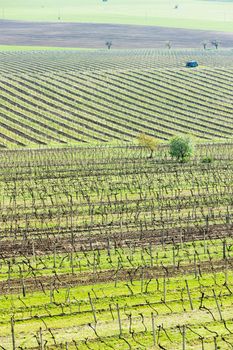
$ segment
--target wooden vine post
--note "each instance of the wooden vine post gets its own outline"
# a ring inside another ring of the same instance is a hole
[[[119,336],[123,335],[122,334],[122,328],[120,315],[120,311],[118,303],[116,305],[118,319],[119,329]]]
[[[216,294],[214,289],[213,288],[213,293],[216,304],[220,318],[221,321],[223,321],[223,319],[221,311],[217,298]]]
[[[154,314],[152,311],[151,315],[152,323],[152,328],[153,340],[153,344],[155,347],[156,343],[156,336],[155,325]]]
[[[186,350],[186,327],[187,326],[183,325],[182,330],[182,350]]]
[[[42,333],[42,329],[40,326],[39,333],[39,350],[43,350],[43,338]]]
[[[214,350],[218,350],[217,341],[216,335],[214,338]]]
[[[190,292],[188,282],[185,278],[185,282],[188,295],[189,299],[189,303],[190,303],[191,310],[193,310],[193,305]]]
[[[223,244],[223,258],[225,261],[226,257],[226,240],[224,237]]]
[[[174,244],[172,248],[173,258],[173,268],[175,268],[176,261],[175,260],[175,248]]]
[[[165,304],[166,302],[166,291],[167,293],[166,288],[166,277],[164,274],[163,285],[163,297]]]
[[[97,320],[94,306],[92,300],[90,293],[90,291],[88,294],[89,300],[91,307],[92,311],[95,324],[97,324]]]
[[[15,336],[14,327],[15,322],[14,320],[14,316],[12,316],[11,319],[11,328],[12,344],[12,349],[15,350],[16,350]]]

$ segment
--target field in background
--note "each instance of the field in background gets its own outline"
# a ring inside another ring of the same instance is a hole
[[[0,45],[0,52],[5,51],[39,51],[44,50],[42,51],[59,50],[82,50],[79,48],[71,48],[65,47],[67,48],[61,47],[54,47],[44,46],[46,47],[40,46],[35,46],[17,45]]]
[[[203,142],[219,139],[231,139],[233,135],[232,105],[233,101],[232,84],[233,54],[231,50],[106,50],[56,51],[0,51],[0,86],[1,90],[0,103],[0,144],[2,148],[50,146],[65,146],[83,143],[120,142],[132,142],[142,132],[162,140],[167,140],[175,134],[190,134]],[[196,69],[185,68],[186,60],[197,59],[200,66]]]
[[[233,31],[232,25],[233,17],[233,5],[232,1],[219,1],[179,0],[180,1],[168,0],[110,0],[106,1],[98,0],[61,0],[57,1],[51,0],[2,0],[0,7],[0,18],[4,19],[46,21],[84,22],[99,23],[131,24],[150,25],[170,27],[200,29],[218,30],[223,31]],[[174,7],[178,4],[178,8]]]
[[[207,41],[207,48],[214,48],[210,43],[214,40],[218,40],[221,48],[232,48],[233,38],[233,33],[213,31],[164,27],[152,26],[128,25],[112,24],[84,23],[50,22],[13,21],[0,20],[0,44],[16,46],[24,45],[28,46],[31,45],[33,50],[33,46],[52,47],[83,48],[105,48],[105,42],[111,40],[114,49],[159,48],[165,48],[166,42],[170,41],[173,48],[202,48],[202,41]]]

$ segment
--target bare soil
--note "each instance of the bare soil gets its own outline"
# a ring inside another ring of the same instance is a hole
[[[12,239],[2,240],[0,248],[0,258],[7,258],[21,256],[32,256],[34,251],[36,255],[53,254],[54,250],[54,246],[56,246],[56,251],[61,253],[74,251],[89,251],[95,249],[101,250],[110,247],[124,248],[133,243],[134,247],[148,246],[149,243],[156,245],[180,243],[206,239],[223,239],[226,237],[232,237],[233,227],[219,224],[217,225],[209,226],[208,230],[204,227],[192,228],[179,228],[159,230],[149,230],[141,232],[133,231],[109,233],[108,235],[97,233],[86,234],[82,235],[78,234],[73,229],[73,239],[70,231],[65,232],[61,230],[57,233],[47,232],[35,232],[35,235],[28,239],[20,239],[16,240]],[[27,236],[27,232],[25,232],[25,237]]]
[[[62,47],[95,48],[104,48],[106,40],[111,40],[114,48],[165,48],[165,41],[171,41],[173,48],[200,48],[203,41],[210,41],[216,39],[221,43],[220,47],[227,48],[233,47],[233,33],[201,30],[195,30],[149,26],[129,25],[77,23],[47,22],[36,22],[20,21],[0,20],[0,45],[18,45]]]
[[[57,275],[56,273],[52,275],[35,277],[36,278],[29,277],[23,279],[24,288],[28,291],[42,291],[51,288],[51,282],[57,289],[61,288],[84,285],[87,285],[99,283],[110,283],[116,281],[135,281],[141,278],[141,268],[130,268],[132,269],[109,270],[103,271],[74,273]],[[196,265],[193,263],[182,265],[172,265],[164,267],[158,266],[150,267],[146,267],[143,269],[144,273],[144,277],[146,280],[160,278],[165,275],[168,277],[174,277],[180,275],[201,273],[216,272],[223,271],[227,264],[228,268],[232,268],[233,259],[226,259],[228,260],[209,261],[204,261],[200,262]],[[22,290],[22,279],[9,279],[6,281],[0,281],[0,290],[1,294],[5,294],[20,293]]]

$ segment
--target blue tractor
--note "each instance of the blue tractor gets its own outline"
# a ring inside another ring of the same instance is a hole
[[[198,62],[194,60],[190,61],[189,60],[186,64],[186,68],[187,67],[191,68],[198,67]]]

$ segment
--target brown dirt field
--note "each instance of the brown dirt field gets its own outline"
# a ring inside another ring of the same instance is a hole
[[[51,236],[50,233],[35,232],[35,236],[25,240],[24,239],[14,240],[12,238],[1,242],[0,251],[0,258],[7,258],[25,255],[30,257],[33,253],[33,244],[36,255],[52,254],[56,245],[56,252],[71,252],[74,247],[76,252],[83,250],[88,251],[94,249],[107,249],[108,246],[122,248],[129,246],[129,244],[133,242],[134,246],[139,247],[150,243],[160,245],[164,242],[164,244],[168,244],[185,242],[189,242],[194,240],[213,239],[222,239],[225,237],[232,237],[233,227],[224,225],[209,226],[208,232],[205,227],[181,229],[181,228],[162,230],[151,230],[145,231],[141,234],[137,231],[133,232],[111,233],[107,235],[96,233],[80,235],[74,231],[74,241],[72,246],[71,237],[71,232],[58,231],[59,233]]]
[[[202,40],[210,41],[217,38],[221,43],[221,47],[226,48],[233,47],[233,33],[229,33],[213,31],[158,27],[152,26],[124,25],[107,24],[71,23],[13,21],[7,20],[0,20],[0,45],[27,45],[59,47],[99,48],[105,47],[106,40],[112,40],[114,48],[164,48],[166,41],[171,40],[173,48],[200,48]]]

